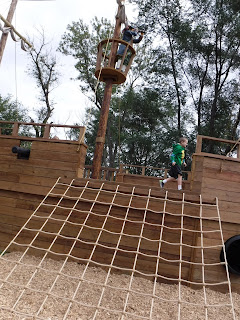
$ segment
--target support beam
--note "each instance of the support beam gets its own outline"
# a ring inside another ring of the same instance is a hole
[[[93,163],[93,169],[92,178],[95,179],[99,179],[100,177],[100,172],[102,160],[103,151],[104,147],[106,130],[110,105],[112,90],[113,81],[114,80],[110,79],[106,81],[106,84],[104,93],[104,97],[100,115],[98,131],[96,141]]]
[[[103,103],[101,109],[100,115],[99,126],[97,135],[95,148],[93,162],[93,170],[91,178],[96,179],[100,179],[100,172],[101,168],[103,151],[104,147],[105,139],[107,124],[108,116],[110,105],[112,90],[113,80],[110,76],[106,81],[106,85],[105,87]],[[118,9],[118,13],[116,17],[116,21],[113,38],[120,39],[121,25],[121,21],[119,17],[119,13],[121,8],[119,4]],[[118,44],[116,43],[112,45],[110,56],[111,56],[110,67],[114,67]]]

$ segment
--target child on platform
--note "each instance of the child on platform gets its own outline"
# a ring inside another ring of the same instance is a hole
[[[187,165],[184,158],[185,156],[185,149],[188,143],[188,139],[184,137],[181,137],[178,144],[174,144],[173,147],[173,151],[171,155],[171,167],[169,171],[169,173],[170,177],[166,179],[158,181],[160,182],[160,183],[161,188],[163,188],[166,182],[173,181],[177,179],[178,183],[178,190],[182,190],[182,173],[181,169],[182,163],[184,166],[188,166]]]

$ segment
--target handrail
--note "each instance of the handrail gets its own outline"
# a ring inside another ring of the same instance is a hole
[[[0,136],[11,136],[16,138],[17,137],[21,138],[26,137],[26,140],[31,140],[40,139],[42,140],[47,139],[45,140],[51,139],[50,134],[51,128],[64,128],[79,129],[79,134],[78,143],[82,143],[84,136],[85,132],[85,128],[84,126],[72,125],[64,125],[56,124],[50,123],[52,124],[44,123],[27,122],[17,121],[6,121],[0,120]],[[33,126],[44,127],[44,132],[43,137],[39,138],[25,136],[19,135],[19,129],[21,125],[28,126]],[[7,129],[12,130],[12,131],[10,135],[6,135],[2,133],[2,129]],[[1,124],[13,125],[12,128],[1,128]],[[58,139],[61,140],[63,139]]]
[[[157,170],[164,172],[164,174],[154,178],[167,178],[167,174],[169,170],[170,169],[165,168],[161,168],[149,166],[145,166],[126,164],[120,164],[119,168],[103,167],[101,167],[101,171],[100,178],[102,180],[107,180],[114,181],[116,177],[117,174],[121,174],[130,175],[129,170],[123,168],[125,167],[129,167],[142,168],[141,174],[137,175],[143,176],[147,176],[146,173],[146,169],[150,169]],[[85,169],[84,176],[85,178],[89,178],[91,177],[92,165],[85,165]],[[191,176],[191,171],[181,171],[186,174],[187,174],[187,180],[190,180]]]
[[[119,171],[119,169],[118,168],[102,167],[101,166],[100,176],[100,180],[103,180],[114,181],[116,177],[116,175]],[[89,178],[91,177],[92,169],[93,166],[91,165],[85,165],[84,178]]]
[[[149,166],[134,165],[128,164],[120,164],[119,173],[129,173],[128,168],[127,170],[125,169],[124,171],[124,167],[137,168],[138,168],[142,169],[141,174],[141,175],[145,176],[147,168],[148,169],[153,170],[160,171],[164,172],[163,178],[167,178],[167,174],[170,169],[171,168],[164,168]],[[188,175],[188,177],[191,171],[182,170],[182,172]]]
[[[197,138],[197,140],[195,152],[198,153],[202,153],[202,146],[203,140],[207,140],[211,141],[222,142],[222,143],[236,145],[237,147],[237,158],[240,158],[240,142],[239,140],[237,141],[230,140],[219,138],[212,137],[208,136],[198,135]],[[204,153],[206,153],[205,151]]]

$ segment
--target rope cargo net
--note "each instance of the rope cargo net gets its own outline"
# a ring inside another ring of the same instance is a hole
[[[131,320],[142,319],[229,319],[237,319],[237,313],[234,301],[236,293],[231,293],[231,285],[226,262],[220,262],[219,255],[224,244],[217,199],[215,204],[203,203],[200,195],[198,203],[189,201],[183,192],[181,200],[169,198],[169,193],[161,191],[162,196],[156,197],[151,189],[142,194],[132,187],[130,192],[122,185],[102,183],[98,180],[99,188],[91,180],[81,179],[66,182],[59,178],[46,196],[3,252],[0,258],[0,319],[71,319],[112,319],[127,319]],[[217,229],[209,228],[209,221],[213,221]],[[211,276],[218,273],[219,277]]]

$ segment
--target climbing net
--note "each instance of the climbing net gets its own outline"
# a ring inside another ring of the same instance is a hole
[[[219,254],[224,245],[217,200],[215,204],[203,203],[201,197],[197,203],[186,198],[185,194],[179,193],[175,198],[166,191],[143,190],[135,187],[131,188],[115,183],[101,182],[84,179],[68,181],[59,178],[46,196],[0,256],[0,319],[121,319],[162,319],[236,319],[230,281],[226,262],[219,262]]]

